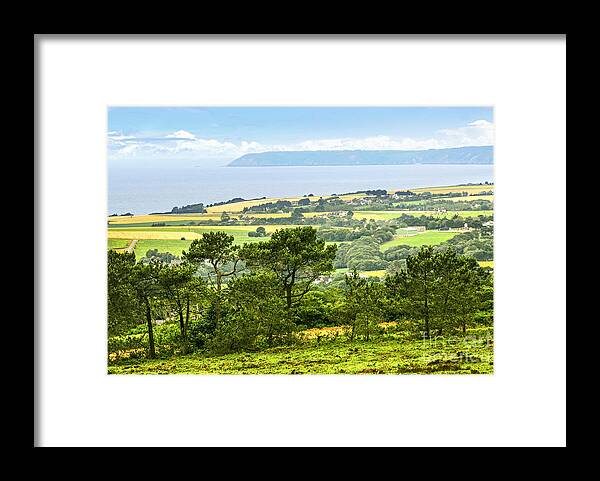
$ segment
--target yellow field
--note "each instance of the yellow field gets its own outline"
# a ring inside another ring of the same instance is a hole
[[[259,200],[253,200],[223,205],[218,206],[208,207],[206,209],[208,213],[236,212],[240,212],[246,207],[250,207],[252,206],[284,199],[261,199]]]
[[[366,271],[362,271],[359,273],[368,277],[385,277],[386,273],[386,271],[384,268],[383,270]]]
[[[220,221],[220,215],[212,214],[165,214],[163,215],[146,215],[124,216],[115,216],[109,217],[109,223],[112,225],[141,223],[175,221],[188,221],[211,220]]]
[[[111,225],[149,223],[161,222],[180,221],[219,221],[221,217],[221,213],[206,213],[204,214],[175,214],[153,215],[117,216],[109,217],[109,224]],[[260,213],[246,214],[250,217],[259,218],[275,218],[290,217],[291,213],[274,213],[270,214]],[[236,215],[231,215],[230,217],[238,220],[241,213],[237,213]]]
[[[183,237],[187,240],[197,239],[202,237],[202,233],[207,232],[224,231],[236,235],[246,236],[247,232],[256,230],[256,226],[233,226],[227,225],[219,226],[199,226],[187,227],[183,226],[179,227],[157,227],[145,229],[143,227],[121,228],[108,229],[108,239],[127,239],[150,240],[178,240]],[[294,225],[265,225],[265,230],[270,233],[279,229],[299,227]]]
[[[144,240],[148,239],[161,240],[178,240],[183,237],[186,239],[195,239],[199,238],[203,235],[197,232],[173,231],[156,231],[134,230],[130,229],[126,230],[116,230],[112,229],[108,231],[108,239],[133,239]]]
[[[244,208],[276,201],[281,200],[286,200],[292,202],[305,198],[306,197],[281,197],[244,201],[236,203],[210,207],[206,208],[208,213],[220,213],[224,211],[229,213],[232,212],[241,212]],[[356,198],[364,197],[366,194],[348,194],[350,195],[338,196],[344,200],[350,200]],[[312,197],[307,197],[312,203],[317,202],[320,196],[316,195]],[[330,198],[334,196],[321,196],[325,199]]]
[[[492,261],[478,261],[479,265],[482,267],[489,267],[493,268],[494,266],[494,262]]]
[[[346,332],[349,330],[349,326],[334,326],[330,327],[311,328],[303,330],[301,334],[307,339],[314,339],[318,337],[332,337],[344,334]],[[394,321],[389,322],[384,322],[378,323],[378,326],[386,329],[390,327],[396,326],[398,323]]]
[[[462,192],[475,193],[489,191],[494,191],[494,185],[476,185],[474,186],[455,186],[433,187],[428,187],[412,189],[408,189],[414,192],[420,192],[443,193],[449,193]],[[397,189],[389,192],[394,192],[401,189]]]

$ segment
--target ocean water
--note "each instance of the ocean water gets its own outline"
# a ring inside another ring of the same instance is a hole
[[[407,189],[420,187],[453,185],[466,183],[493,182],[493,165],[401,165],[379,166],[297,166],[275,167],[182,167],[167,168],[159,167],[145,167],[139,168],[110,166],[108,178],[108,214],[130,212],[136,214],[170,211],[172,207],[202,202],[206,204],[228,200],[235,197],[252,198],[262,197],[299,196],[307,194],[322,195],[338,194],[368,189]]]

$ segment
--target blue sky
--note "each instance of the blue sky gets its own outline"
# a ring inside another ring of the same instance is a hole
[[[369,150],[392,149],[411,150],[493,144],[492,107],[340,107],[249,107],[243,108],[221,107],[199,108],[177,107],[111,107],[108,113],[108,152],[110,160],[131,163],[186,161],[198,164],[223,164],[246,153],[277,150]]]

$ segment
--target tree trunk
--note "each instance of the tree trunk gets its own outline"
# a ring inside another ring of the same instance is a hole
[[[148,330],[149,340],[149,354],[150,358],[155,358],[156,356],[154,341],[153,330],[151,315],[151,311],[150,304],[148,300],[146,300],[146,318]]]
[[[185,320],[183,323],[182,337],[183,341],[183,353],[187,355],[188,347],[187,331],[189,323],[190,305],[190,301],[188,297],[186,300],[186,309]]]
[[[292,305],[292,286],[290,285],[286,285],[285,289],[286,291],[286,298],[287,308],[290,309],[291,309]]]
[[[215,309],[216,324],[219,325],[221,320],[221,274],[217,269],[216,274],[216,283],[217,293]]]
[[[425,301],[425,313],[424,317],[425,325],[425,338],[428,339],[430,338],[429,314],[428,307],[428,301],[426,296]]]
[[[179,307],[178,305],[178,313],[179,317],[180,331],[182,336],[182,340],[185,336],[185,328],[183,314],[183,310],[180,305]]]
[[[184,355],[187,353],[186,344],[186,337],[184,320],[183,315],[183,309],[180,305],[178,308],[179,320],[181,337],[182,345],[182,352]]]
[[[184,328],[186,330],[184,331],[186,338],[187,336],[187,329],[189,325],[190,307],[190,301],[189,297],[186,301],[186,312]]]

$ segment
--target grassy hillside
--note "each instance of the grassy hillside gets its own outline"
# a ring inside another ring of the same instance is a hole
[[[473,329],[467,338],[449,338],[429,341],[404,339],[390,335],[370,342],[351,342],[340,332],[340,328],[309,329],[310,337],[305,343],[294,347],[274,348],[255,353],[240,353],[213,357],[199,354],[166,359],[135,359],[119,361],[109,364],[108,374],[427,374],[431,373],[452,374],[493,374],[493,350],[491,329]],[[332,334],[338,333],[337,339],[331,338]],[[323,337],[316,341],[318,333]]]

